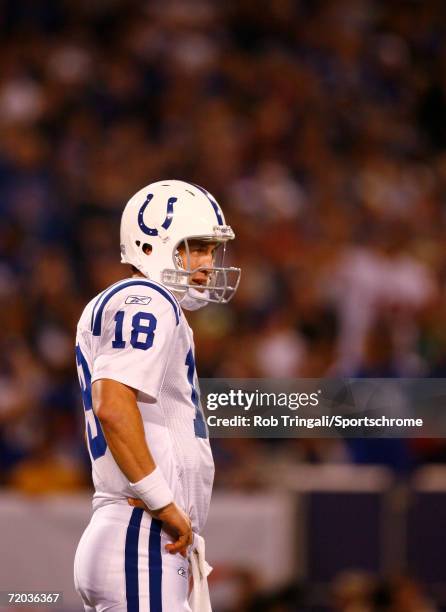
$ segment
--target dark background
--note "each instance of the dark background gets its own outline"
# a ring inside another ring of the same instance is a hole
[[[119,220],[124,203],[141,187],[160,178],[176,178],[203,184],[220,202],[237,235],[230,262],[243,268],[241,287],[230,307],[209,307],[189,317],[195,330],[199,375],[209,377],[443,377],[446,371],[445,265],[446,187],[446,8],[444,1],[311,0],[146,2],[127,0],[0,1],[0,306],[3,320],[0,338],[0,479],[3,486],[33,494],[89,487],[89,468],[82,444],[82,419],[73,354],[75,326],[84,305],[100,290],[128,273],[119,263]],[[406,485],[421,466],[446,460],[446,446],[442,440],[338,441],[219,441],[214,444],[217,467],[216,488],[232,490],[268,487],[266,473],[251,467],[280,461],[298,470],[303,463],[381,464],[388,467],[401,487]],[[431,579],[417,570],[423,586],[408,578],[384,576],[373,560],[373,547],[368,547],[371,576],[356,575],[353,604],[332,596],[328,604],[337,610],[420,612],[437,609],[421,593]],[[436,585],[445,581],[444,563],[437,559],[434,536],[425,557],[437,567]],[[421,525],[429,524],[445,497],[422,507]],[[283,597],[265,609],[277,611],[303,609]]]

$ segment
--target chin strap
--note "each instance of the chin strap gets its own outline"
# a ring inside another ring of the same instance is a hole
[[[201,299],[203,296],[208,297],[210,291],[206,290],[203,292],[201,292],[196,289],[192,288],[188,288],[184,294],[179,300],[180,304],[183,308],[187,310],[192,311],[199,310],[210,303]]]

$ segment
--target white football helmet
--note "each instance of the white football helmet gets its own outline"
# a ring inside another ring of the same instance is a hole
[[[233,296],[238,286],[241,272],[239,268],[224,267],[224,257],[227,242],[236,236],[230,226],[226,225],[224,216],[219,205],[210,193],[197,185],[177,180],[166,180],[152,183],[137,192],[128,202],[123,212],[121,222],[121,262],[133,265],[145,276],[161,283],[173,291],[185,309],[194,310],[203,306],[210,302],[227,303]],[[196,239],[215,242],[221,245],[216,251],[212,267],[201,267],[194,270],[190,266],[189,241]],[[191,283],[192,275],[198,271],[207,272],[207,284],[203,287]],[[184,248],[188,265],[184,266],[178,250],[180,245]]]

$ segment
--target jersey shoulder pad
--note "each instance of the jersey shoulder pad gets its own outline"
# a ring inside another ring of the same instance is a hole
[[[141,278],[131,278],[120,281],[111,286],[99,295],[93,308],[91,316],[91,331],[95,337],[101,335],[105,311],[116,311],[123,308],[135,308],[133,307],[149,308],[161,314],[167,311],[172,311],[176,325],[178,325],[181,315],[181,309],[177,300],[173,294],[161,284],[149,279]]]

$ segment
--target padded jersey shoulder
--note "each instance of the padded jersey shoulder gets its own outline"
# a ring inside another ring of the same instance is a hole
[[[161,284],[146,278],[133,277],[122,280],[109,287],[96,297],[90,311],[90,330],[93,336],[101,336],[105,316],[121,309],[135,310],[138,306],[141,310],[152,311],[160,316],[166,316],[169,311],[176,326],[180,323],[181,309],[177,300],[173,294]]]

